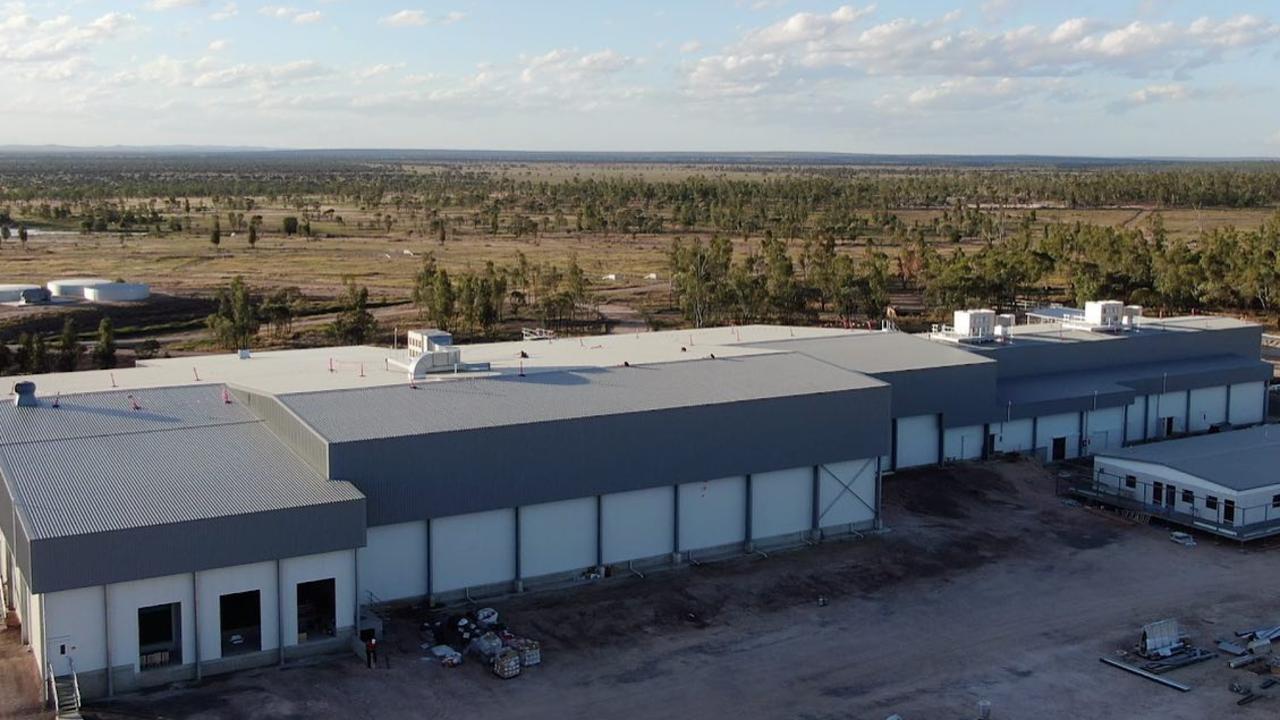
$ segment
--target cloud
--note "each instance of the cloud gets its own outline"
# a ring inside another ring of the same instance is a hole
[[[1180,83],[1148,85],[1131,93],[1123,99],[1112,102],[1108,106],[1108,110],[1114,113],[1118,113],[1144,106],[1164,103],[1185,101],[1201,94]]]
[[[679,48],[680,52],[684,54],[690,54],[695,53],[702,49],[702,43],[697,40],[690,40],[681,44]]]
[[[635,63],[634,59],[622,55],[611,49],[584,54],[572,50],[556,49],[541,55],[526,59],[520,75],[521,81],[527,84],[541,81],[564,84],[580,82],[586,79],[617,73]]]
[[[452,11],[442,16],[436,17],[429,16],[425,11],[414,9],[405,9],[378,19],[380,24],[393,27],[417,27],[429,25],[450,25],[465,19],[466,15],[459,11]]]
[[[240,13],[236,2],[227,2],[217,11],[209,15],[209,19],[216,22],[224,21],[235,17]]]
[[[1280,24],[1252,15],[1239,15],[1220,20],[1203,18],[1187,23],[1133,21],[1119,24],[1085,17],[1070,18],[1052,26],[1025,25],[996,31],[989,22],[969,27],[958,26],[959,16],[955,12],[924,19],[898,17],[872,22],[873,9],[844,6],[829,14],[797,13],[780,21],[741,33],[739,40],[684,68],[686,92],[697,97],[790,92],[798,82],[835,78],[857,79],[878,76],[965,78],[970,77],[1064,78],[1089,73],[1141,77],[1183,72],[1221,60],[1226,53],[1274,45],[1280,38]]]
[[[0,21],[0,61],[27,62],[51,61],[65,59],[118,36],[135,22],[133,16],[112,11],[84,24],[75,24],[69,16],[63,15],[49,20],[37,21],[31,16],[23,14],[14,14]]]
[[[397,63],[391,64],[385,63],[381,63],[354,71],[353,75],[358,78],[365,80],[384,76],[394,71],[405,68],[405,63]]]
[[[221,52],[230,46],[230,41],[223,39],[217,39],[210,42],[207,49],[211,52]]]
[[[150,10],[157,11],[162,11],[181,8],[185,8],[201,6],[205,4],[205,0],[151,0],[146,4]]]
[[[997,106],[1018,104],[1028,96],[1040,92],[1042,84],[1038,83],[1033,86],[1024,81],[1012,78],[1000,78],[967,77],[946,80],[919,87],[903,95],[888,94],[877,99],[874,104],[879,109],[892,112],[923,109],[938,110],[963,110],[986,109]]]
[[[313,24],[323,20],[324,14],[320,11],[302,11],[295,7],[287,6],[266,5],[259,8],[258,13],[265,16],[279,20],[289,21],[295,24]]]

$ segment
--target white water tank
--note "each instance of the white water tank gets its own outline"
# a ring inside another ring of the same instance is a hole
[[[25,284],[0,284],[0,302],[19,302],[22,298],[23,291],[41,289],[42,286]]]
[[[47,289],[56,297],[84,298],[86,288],[111,284],[110,280],[103,278],[92,278],[81,277],[77,278],[68,278],[47,282]]]
[[[92,302],[133,302],[147,299],[151,293],[147,284],[134,283],[110,282],[105,284],[88,286],[84,288],[84,298]]]

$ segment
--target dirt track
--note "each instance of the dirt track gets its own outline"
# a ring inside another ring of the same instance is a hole
[[[1052,477],[1031,463],[993,463],[985,467],[960,467],[887,477],[885,510],[890,532],[867,540],[832,542],[799,552],[745,559],[493,603],[515,629],[543,639],[546,663],[511,681],[498,681],[473,662],[450,671],[420,657],[416,612],[405,612],[384,646],[391,668],[369,671],[354,656],[329,659],[308,667],[256,671],[210,682],[196,691],[165,691],[114,702],[112,717],[272,718],[439,717],[806,718],[973,718],[978,699],[990,699],[996,718],[1142,718],[1275,717],[1280,693],[1238,709],[1226,687],[1233,678],[1257,684],[1258,678],[1216,660],[1173,674],[1196,689],[1184,695],[1102,665],[1097,658],[1134,643],[1141,623],[1174,615],[1204,644],[1239,627],[1280,621],[1280,612],[1265,581],[1280,569],[1280,554],[1203,540],[1195,549],[1169,543],[1167,529],[1132,525],[1064,504],[1052,494]],[[829,607],[817,606],[818,594],[831,598]]]

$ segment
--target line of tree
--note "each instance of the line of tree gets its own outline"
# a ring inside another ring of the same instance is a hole
[[[23,333],[19,336],[16,350],[7,343],[0,342],[0,375],[13,374],[37,374],[51,372],[71,372],[81,369],[86,350],[80,340],[74,319],[68,316],[52,348],[44,336],[38,333]],[[95,343],[90,356],[93,367],[104,369],[114,368],[117,364],[116,347],[113,324],[107,316],[100,321]]]

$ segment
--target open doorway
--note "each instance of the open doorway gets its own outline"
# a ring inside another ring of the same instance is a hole
[[[145,670],[181,664],[182,660],[181,633],[181,603],[170,603],[142,608],[138,609],[138,631],[139,665],[141,670]]]
[[[336,603],[335,582],[332,578],[297,584],[298,635],[298,642],[301,643],[335,637],[336,633]]]
[[[1066,459],[1067,437],[1058,437],[1053,439],[1052,444],[1052,452],[1051,459],[1054,461],[1060,461]]]
[[[261,614],[260,591],[254,590],[220,596],[221,653],[223,657],[261,650]]]

